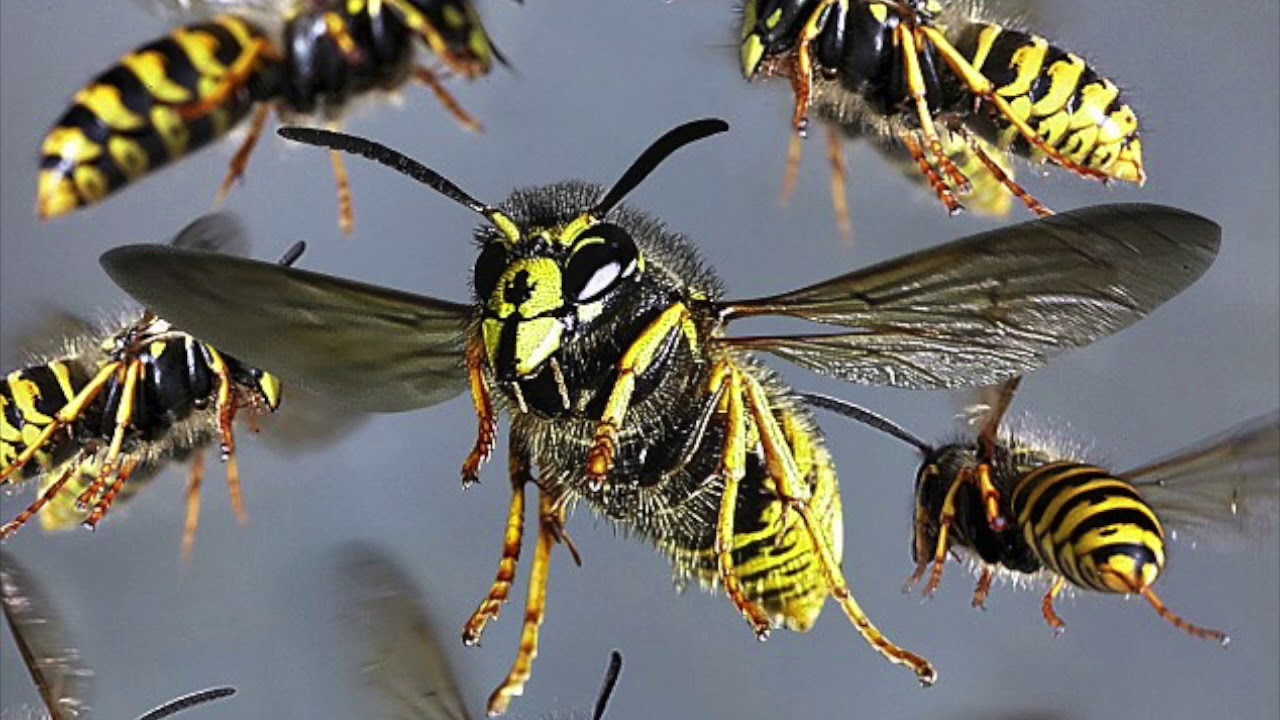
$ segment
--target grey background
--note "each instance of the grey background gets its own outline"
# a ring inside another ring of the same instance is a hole
[[[1170,606],[1194,621],[1230,630],[1230,649],[1185,637],[1136,600],[1083,594],[1060,604],[1069,631],[1055,641],[1039,618],[1039,593],[996,588],[985,614],[969,609],[971,582],[956,565],[931,603],[898,594],[908,570],[909,488],[915,460],[906,447],[834,418],[822,419],[844,480],[847,576],[865,609],[891,637],[935,661],[941,681],[929,691],[870,651],[833,606],[808,636],[780,632],[760,646],[724,598],[672,591],[666,560],[581,511],[569,525],[586,561],[579,570],[561,553],[555,560],[541,656],[516,716],[587,705],[611,647],[623,649],[627,666],[613,707],[616,718],[931,717],[1275,717],[1280,710],[1277,547],[1274,540],[1231,556],[1177,546],[1159,589]],[[476,649],[463,649],[453,633],[486,589],[496,565],[506,505],[505,453],[500,451],[473,492],[459,491],[457,469],[474,436],[469,400],[460,398],[428,411],[375,418],[324,451],[284,456],[242,432],[241,461],[252,524],[242,529],[232,519],[219,467],[211,466],[194,562],[179,565],[183,472],[175,468],[97,531],[50,537],[30,528],[7,547],[42,576],[97,674],[100,717],[132,717],[166,697],[219,682],[238,685],[241,695],[188,717],[360,717],[368,707],[358,695],[331,581],[334,551],[346,539],[366,538],[393,552],[427,593],[470,704],[477,713],[514,656],[521,612],[512,606]],[[575,177],[610,184],[640,149],[677,122],[713,114],[731,121],[733,132],[684,151],[631,196],[631,201],[690,235],[737,297],[780,291],[993,225],[973,217],[951,220],[864,146],[849,153],[856,245],[842,248],[831,218],[822,143],[809,141],[798,196],[787,210],[777,206],[791,97],[783,83],[749,86],[736,73],[736,14],[728,1],[487,1],[480,7],[492,34],[519,69],[454,89],[489,131],[480,139],[459,131],[422,89],[410,89],[399,109],[375,104],[347,125],[423,159],[481,198],[497,201],[513,187]],[[1057,210],[1106,201],[1160,201],[1205,213],[1225,226],[1223,252],[1204,280],[1128,332],[1066,357],[1028,381],[1016,407],[1093,443],[1097,458],[1129,467],[1278,406],[1278,15],[1276,2],[1264,0],[1133,2],[1078,0],[1041,7],[1035,25],[1125,84],[1144,124],[1149,187],[1111,189],[1058,174],[1027,183]],[[121,243],[164,240],[209,204],[235,143],[207,150],[89,211],[42,226],[33,217],[34,157],[43,134],[78,86],[128,49],[167,29],[130,3],[5,1],[0,8],[0,240],[0,301],[6,369],[14,364],[16,338],[53,307],[87,313],[125,303],[96,265],[99,253]],[[259,256],[273,257],[296,238],[310,241],[306,267],[455,299],[465,298],[474,216],[404,179],[365,163],[351,162],[358,232],[350,241],[337,235],[331,174],[325,155],[266,137],[228,206],[248,219]],[[929,438],[951,431],[954,397],[850,387],[785,367],[793,383],[869,404]],[[4,706],[36,701],[9,639],[1,647]],[[26,492],[3,501],[6,518],[30,500]],[[524,565],[514,598],[524,602]]]

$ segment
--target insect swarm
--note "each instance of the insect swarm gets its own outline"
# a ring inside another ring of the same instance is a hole
[[[159,14],[185,22],[162,38],[133,50],[82,89],[42,142],[36,215],[47,220],[100,201],[126,185],[226,135],[252,113],[245,140],[234,156],[218,194],[219,203],[241,175],[271,113],[292,120],[312,116],[334,126],[353,100],[376,91],[395,91],[413,79],[428,88],[465,129],[478,132],[481,126],[466,113],[441,83],[440,73],[414,60],[418,43],[425,45],[447,73],[473,79],[487,74],[495,61],[501,61],[468,0],[149,0]],[[339,153],[330,155],[338,187],[340,228],[349,236],[355,227],[347,174]]]
[[[1080,57],[1032,33],[984,18],[973,3],[949,0],[745,0],[739,60],[746,79],[781,77],[790,80],[795,100],[787,176],[793,179],[799,159],[799,138],[805,134],[811,113],[827,122],[838,213],[844,228],[841,132],[865,135],[904,145],[941,202],[953,214],[964,208],[961,200],[975,185],[954,159],[971,155],[989,175],[1039,216],[1051,211],[1014,181],[1001,155],[1012,155],[1065,168],[1075,174],[1105,181],[1145,182],[1138,118],[1117,86]],[[982,187],[992,181],[975,180]]]
[[[1057,635],[1065,628],[1052,603],[1067,585],[1092,592],[1141,595],[1162,618],[1191,635],[1227,644],[1226,634],[1189,623],[1168,609],[1152,589],[1166,564],[1168,530],[1201,539],[1261,547],[1280,521],[1280,410],[1254,418],[1163,459],[1119,473],[1092,464],[1026,436],[999,430],[1018,383],[1010,380],[987,408],[978,432],[941,445],[931,445],[871,412],[828,396],[804,395],[806,403],[853,418],[916,447],[923,460],[916,474],[912,553],[916,567],[904,589],[913,588],[933,565],[923,593],[930,597],[939,585],[948,552],[959,552],[975,559],[982,571],[971,604],[983,609],[996,572],[1015,577],[1042,576],[1051,582],[1042,602],[1043,617]]]
[[[477,442],[463,465],[463,483],[473,483],[496,441],[499,412],[510,414],[510,510],[499,571],[490,592],[464,628],[464,641],[474,644],[508,597],[523,540],[526,486],[537,488],[538,528],[520,649],[510,674],[490,698],[489,712],[502,713],[529,678],[544,613],[549,561],[569,507],[578,501],[653,543],[673,560],[677,573],[723,589],[760,638],[776,627],[807,631],[830,595],[876,651],[931,684],[936,674],[929,662],[885,639],[857,604],[842,574],[843,526],[835,471],[816,425],[779,379],[751,356],[765,351],[827,375],[855,382],[921,389],[993,383],[1029,371],[1059,352],[1091,342],[1132,323],[1194,281],[1213,262],[1220,230],[1214,223],[1181,210],[1144,205],[1095,207],[971,237],[779,295],[740,301],[722,301],[719,280],[698,262],[688,241],[619,202],[669,155],[686,144],[728,129],[721,120],[701,120],[677,127],[653,143],[609,190],[572,181],[516,192],[499,208],[481,203],[432,170],[384,146],[348,135],[304,128],[282,129],[285,137],[366,156],[408,175],[482,216],[471,304],[458,304],[299,270],[163,246],[130,246],[109,251],[101,260],[111,279],[146,306],[300,385],[368,411],[395,412],[427,407],[470,389],[479,420]],[[737,319],[772,315],[838,326],[834,333],[730,337],[725,328]]]
[[[103,333],[87,331],[67,340],[64,351],[8,374],[0,388],[0,483],[10,484],[33,477],[40,479],[37,499],[15,519],[0,528],[0,539],[9,537],[43,509],[48,529],[79,522],[94,529],[133,478],[145,483],[169,460],[193,459],[187,492],[187,516],[182,545],[183,558],[191,553],[198,518],[204,447],[216,440],[227,469],[227,481],[235,511],[242,522],[245,518],[232,425],[236,414],[243,410],[251,417],[276,411],[282,397],[279,379],[218,350],[147,311]],[[243,230],[230,215],[207,215],[185,227],[173,240],[173,246],[227,250],[244,243]],[[296,260],[304,248],[299,243],[280,262],[288,264]]]

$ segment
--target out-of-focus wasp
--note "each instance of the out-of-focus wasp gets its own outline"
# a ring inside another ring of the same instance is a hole
[[[97,202],[131,182],[231,132],[253,111],[244,142],[235,155],[218,194],[219,202],[245,170],[253,149],[272,112],[291,121],[314,116],[333,126],[356,98],[377,91],[395,91],[413,79],[429,88],[464,128],[478,132],[481,126],[463,110],[441,82],[440,72],[416,61],[417,44],[423,43],[447,73],[474,80],[503,59],[493,46],[469,0],[145,0],[158,13],[185,23],[164,37],[135,49],[84,87],[42,142],[36,213],[45,220]],[[339,153],[331,156],[338,187],[340,227],[349,235],[355,227],[348,178]]]
[[[470,303],[460,304],[249,260],[156,245],[116,248],[101,258],[110,277],[143,305],[287,380],[368,411],[395,412],[427,407],[470,389],[479,420],[477,443],[463,465],[464,484],[474,482],[496,441],[499,411],[510,413],[511,504],[497,580],[464,630],[464,641],[474,645],[508,597],[524,535],[525,491],[531,483],[538,489],[538,530],[519,654],[509,675],[490,698],[490,713],[502,713],[530,677],[544,611],[550,557],[569,507],[579,501],[655,545],[671,558],[678,574],[724,590],[760,638],[778,626],[806,632],[831,596],[871,646],[928,685],[936,676],[930,663],[884,638],[856,602],[841,569],[845,537],[836,472],[821,435],[802,403],[752,353],[765,352],[847,381],[919,389],[993,384],[1043,365],[1052,356],[1128,326],[1193,282],[1217,255],[1219,226],[1185,211],[1150,205],[1100,206],[991,231],[774,296],[730,302],[688,240],[620,202],[672,152],[728,127],[717,119],[678,126],[651,145],[610,189],[571,181],[516,192],[500,207],[480,202],[437,173],[392,149],[361,138],[314,129],[286,128],[280,133],[295,140],[365,155],[417,180],[484,217]],[[830,333],[730,337],[728,327],[740,318],[783,316],[834,326]]]

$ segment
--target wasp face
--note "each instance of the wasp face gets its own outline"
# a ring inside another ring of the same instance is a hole
[[[493,240],[487,242],[476,264],[474,278],[476,299],[484,308],[482,327],[484,342],[490,366],[501,381],[523,380],[538,374],[574,334],[586,329],[608,305],[620,299],[641,264],[638,248],[628,232],[615,224],[598,223],[579,230],[574,222],[565,227],[522,233],[526,239],[514,244]]]
[[[916,476],[914,496],[914,517],[912,537],[912,560],[917,563],[927,561],[934,556],[940,531],[940,521],[946,496],[953,482],[965,464],[972,464],[972,454],[968,449],[958,445],[947,445],[937,449],[925,458]]]
[[[792,49],[799,30],[799,24],[810,16],[818,0],[747,0],[744,9],[742,37],[740,45],[741,70],[748,81],[756,76],[765,58],[775,56]]]

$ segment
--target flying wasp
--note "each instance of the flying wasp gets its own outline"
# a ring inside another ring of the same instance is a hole
[[[824,374],[860,383],[924,389],[994,383],[1042,365],[1057,352],[1087,344],[1135,321],[1194,281],[1217,255],[1218,225],[1181,210],[1145,205],[1100,206],[974,236],[783,294],[741,301],[724,301],[720,282],[686,239],[620,201],[674,151],[729,127],[713,118],[678,126],[649,146],[610,189],[573,181],[516,192],[499,207],[480,202],[434,171],[383,145],[357,137],[315,129],[283,128],[284,137],[365,156],[396,169],[484,217],[469,304],[459,304],[305,271],[191,250],[151,245],[116,248],[101,258],[112,279],[145,306],[285,379],[367,411],[398,412],[434,405],[469,389],[478,415],[477,442],[463,464],[463,484],[473,483],[495,444],[500,411],[510,414],[509,461],[512,494],[499,571],[489,593],[464,628],[464,642],[474,645],[508,598],[524,536],[526,487],[535,486],[539,521],[520,649],[510,674],[489,699],[489,713],[501,714],[529,679],[545,608],[549,563],[554,544],[570,542],[562,529],[567,511],[578,501],[652,543],[671,558],[677,573],[723,589],[760,638],[779,627],[806,632],[832,596],[870,646],[929,685],[936,673],[927,660],[892,643],[872,624],[853,596],[841,570],[843,523],[835,468],[810,414],[775,374],[752,358],[755,351],[771,353]],[[735,320],[773,315],[833,325],[834,333],[730,337],[726,330]]]
[[[198,517],[204,446],[216,440],[227,467],[227,482],[237,517],[245,518],[232,425],[239,410],[255,416],[276,411],[282,398],[279,379],[215,349],[147,311],[103,333],[88,332],[68,338],[62,351],[9,374],[0,386],[0,484],[36,477],[41,481],[37,499],[15,519],[0,528],[0,539],[9,537],[47,505],[51,515],[46,527],[57,527],[77,519],[90,529],[96,526],[133,478],[141,484],[152,477],[168,460],[194,458],[187,493],[187,519],[183,541],[183,556],[190,554]],[[230,215],[209,215],[187,226],[173,240],[174,247],[227,251],[244,242],[243,230]],[[298,243],[280,262],[292,264],[304,249]]]
[[[799,141],[806,131],[811,113],[827,122],[833,167],[833,186],[842,227],[849,225],[843,209],[843,172],[841,134],[867,135],[901,143],[950,214],[963,209],[962,198],[977,186],[998,182],[1037,215],[1048,215],[1049,209],[1015,182],[1004,154],[1062,167],[1076,174],[1105,181],[1145,182],[1138,118],[1117,86],[1080,57],[1037,35],[983,17],[975,4],[953,0],[747,0],[744,6],[740,48],[740,66],[747,79],[781,77],[790,80],[795,100],[787,187],[792,183],[800,157]],[[988,203],[980,200],[978,210],[988,210]]]
[[[226,135],[252,113],[245,138],[217,195],[219,203],[242,174],[271,113],[292,121],[313,116],[334,126],[355,98],[377,91],[396,91],[412,79],[429,88],[463,128],[478,132],[481,126],[466,113],[441,82],[442,72],[415,61],[418,40],[425,45],[448,73],[472,80],[488,73],[495,62],[506,62],[493,46],[469,0],[147,0],[159,14],[185,23],[164,37],[135,49],[84,87],[42,142],[36,214],[46,220],[94,203],[160,167]],[[330,155],[338,186],[339,224],[345,234],[353,232],[354,218],[348,179],[340,154]]]
[[[0,607],[13,639],[45,707],[43,714],[23,717],[41,717],[50,720],[72,720],[91,716],[94,672],[81,658],[79,651],[70,640],[65,625],[45,591],[29,571],[8,553],[0,552]],[[223,686],[196,692],[173,699],[142,715],[138,720],[161,720],[191,707],[236,694],[235,687]],[[20,717],[6,708],[3,713],[3,718]]]
[[[1006,383],[988,407],[977,433],[942,445],[931,445],[882,417],[843,401],[820,395],[803,395],[805,402],[858,420],[916,447],[923,459],[916,474],[912,558],[916,565],[905,589],[913,588],[933,564],[923,592],[930,597],[939,585],[948,552],[959,551],[974,559],[981,570],[972,605],[984,608],[995,573],[1019,577],[1042,575],[1051,582],[1042,602],[1043,617],[1056,634],[1066,627],[1053,608],[1055,599],[1067,585],[1094,592],[1142,595],[1162,618],[1191,635],[1227,644],[1226,634],[1189,623],[1170,610],[1151,589],[1165,567],[1167,537],[1180,533],[1210,541],[1237,538],[1256,546],[1275,530],[1280,514],[1280,411],[1257,417],[1166,458],[1120,473],[1078,459],[1079,454],[1054,448],[1042,440],[1001,430],[1001,422],[1017,386],[1017,380]]]

